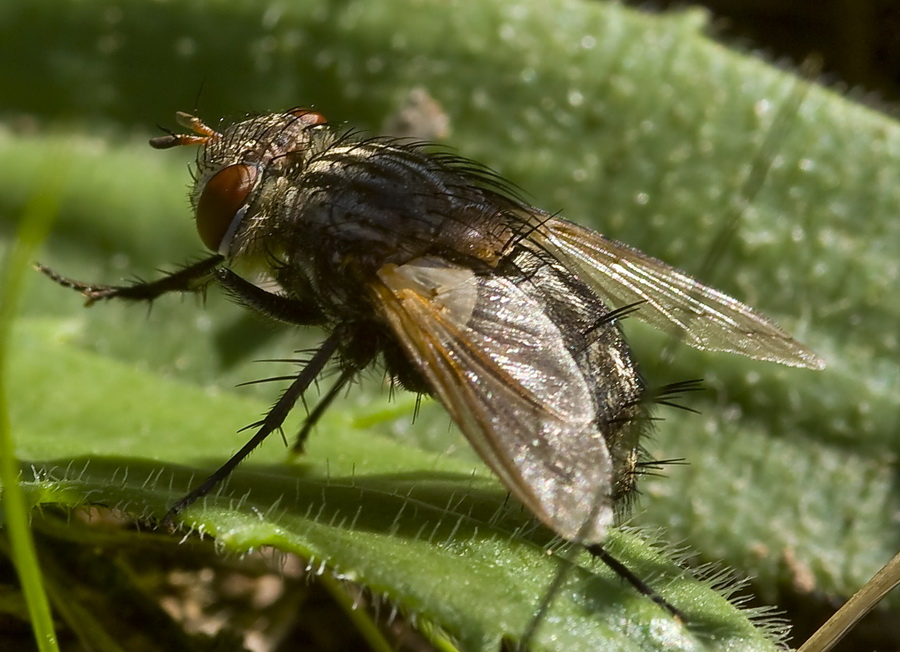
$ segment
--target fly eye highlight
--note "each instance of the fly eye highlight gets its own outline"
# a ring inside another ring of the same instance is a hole
[[[234,164],[221,169],[208,180],[200,196],[196,211],[196,223],[198,232],[204,244],[211,250],[226,255],[233,236],[247,209],[247,199],[255,184],[258,174],[258,169],[255,165],[241,164]]]

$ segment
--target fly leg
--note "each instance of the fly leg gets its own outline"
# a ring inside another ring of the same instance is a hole
[[[684,621],[684,617],[680,611],[670,604],[658,593],[632,571],[622,562],[605,550],[601,544],[592,544],[585,547],[593,557],[598,558],[617,575],[640,593],[646,596],[663,609],[680,621]]]
[[[302,453],[306,442],[312,429],[349,381],[360,371],[355,367],[351,367],[343,370],[335,383],[320,400],[308,415],[296,437],[292,450],[296,454]]]
[[[43,273],[58,284],[79,291],[85,298],[87,307],[100,300],[119,299],[134,301],[151,301],[166,293],[177,292],[184,293],[202,291],[211,280],[216,269],[225,259],[220,255],[215,255],[184,267],[155,281],[149,282],[138,281],[130,284],[121,286],[84,283],[62,276],[49,268],[40,264],[35,265],[37,270]]]
[[[622,562],[611,554],[600,544],[585,545],[585,549],[595,558],[599,559],[620,578],[629,584],[642,595],[646,596],[680,622],[686,621],[683,614],[668,602]],[[565,567],[561,567],[557,572],[554,579],[541,601],[526,630],[518,642],[504,641],[503,650],[509,649],[524,650],[531,649],[531,642],[551,605],[553,598],[562,585],[566,575],[564,571]],[[567,561],[567,565],[573,562],[574,554],[570,552]]]
[[[234,301],[271,319],[291,324],[306,326],[324,325],[326,321],[325,317],[313,301],[284,296],[267,291],[241,277],[229,269],[225,268],[220,268],[213,271],[214,278]]]
[[[337,349],[344,333],[338,328],[324,342],[263,419],[248,427],[258,427],[256,434],[236,453],[224,464],[193,490],[173,505],[163,518],[162,525],[167,528],[171,528],[175,517],[197,500],[207,494],[224,479],[269,435],[280,428],[296,402],[322,371]]]
[[[224,464],[188,494],[173,505],[162,520],[163,526],[170,528],[175,517],[194,502],[208,493],[223,480],[258,446],[274,431],[279,430],[297,401],[325,368],[345,337],[343,329],[337,327],[318,349],[263,419],[246,428],[259,428],[252,438]],[[271,319],[298,325],[311,325],[322,324],[325,320],[321,312],[312,301],[306,301],[269,292],[246,280],[227,268],[213,269],[211,275],[235,301]]]
[[[271,319],[298,325],[322,325],[327,322],[325,317],[314,303],[301,301],[269,292],[247,281],[226,267],[215,270],[215,277],[217,281],[235,301]],[[360,369],[365,366],[365,362],[357,361],[342,370],[338,379],[307,417],[296,438],[293,448],[294,453],[301,453],[311,430],[346,385],[358,374]]]

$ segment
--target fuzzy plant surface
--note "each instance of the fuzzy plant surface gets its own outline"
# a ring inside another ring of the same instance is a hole
[[[185,199],[190,151],[153,152],[145,143],[180,110],[196,112],[209,123],[304,105],[373,135],[382,132],[414,98],[426,97],[425,122],[438,124],[433,137],[497,171],[523,189],[527,200],[669,262],[768,314],[828,362],[821,373],[690,350],[636,323],[625,327],[650,386],[702,377],[706,389],[680,401],[700,414],[663,408],[648,448],[657,459],[685,459],[645,482],[629,523],[692,552],[692,564],[737,569],[762,603],[805,602],[805,613],[848,597],[900,548],[898,313],[900,129],[894,119],[708,37],[706,15],[697,11],[650,15],[608,3],[568,0],[473,3],[362,1],[129,3],[8,0],[0,8],[0,236],[8,254],[33,201],[50,199],[59,212],[39,260],[68,276],[101,283],[154,275],[204,254]],[[439,649],[490,650],[518,643],[560,567],[569,569],[530,643],[532,649],[769,649],[778,645],[777,625],[749,617],[632,530],[616,530],[608,548],[685,614],[680,623],[584,553],[571,552],[511,501],[435,404],[426,402],[413,423],[414,398],[390,394],[377,370],[335,403],[297,459],[273,436],[216,492],[184,513],[177,536],[211,536],[223,555],[270,547],[301,556],[316,573],[359,585],[412,619]],[[31,273],[5,343],[7,406],[26,498],[32,509],[105,505],[147,525],[248,439],[236,430],[263,414],[281,389],[274,383],[235,388],[239,382],[297,372],[297,364],[252,362],[297,357],[323,333],[263,325],[212,289],[204,302],[166,296],[152,308],[112,303],[82,309],[77,295]],[[285,428],[289,438],[303,418],[299,407]],[[101,622],[83,636],[103,637]]]

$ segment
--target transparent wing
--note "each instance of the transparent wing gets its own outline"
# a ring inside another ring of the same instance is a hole
[[[543,306],[505,277],[482,277],[437,258],[422,258],[401,266],[387,265],[379,271],[379,282],[372,284],[382,312],[408,356],[476,450],[516,498],[562,537],[599,544],[613,518],[610,499],[612,466],[606,443],[596,425],[591,388],[567,349],[559,329],[547,315]]]
[[[819,369],[825,368],[824,361],[758,312],[723,293],[702,284],[675,268],[622,243],[607,239],[593,231],[558,218],[550,218],[536,228],[533,238],[602,296],[607,297],[616,307],[641,302],[633,316],[662,330],[673,334],[698,349],[737,353],[756,359],[778,362],[786,365]]]

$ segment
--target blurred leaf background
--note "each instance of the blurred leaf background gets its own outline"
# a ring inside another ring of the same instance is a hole
[[[702,377],[708,391],[684,399],[700,416],[664,409],[650,448],[654,456],[688,460],[647,481],[631,523],[662,529],[661,539],[696,550],[695,564],[715,562],[750,577],[757,600],[787,609],[799,640],[900,548],[900,491],[898,483],[898,199],[900,132],[894,119],[710,38],[709,17],[698,9],[651,15],[613,4],[556,0],[548,3],[336,2],[55,2],[10,1],[0,6],[0,167],[0,233],[8,243],[30,198],[56,192],[61,211],[40,260],[79,279],[112,281],[135,274],[147,277],[202,253],[184,198],[190,152],[153,152],[144,143],[179,110],[195,111],[210,122],[305,104],[371,133],[381,133],[412,97],[430,96],[441,142],[494,168],[525,190],[529,200],[674,264],[767,313],[827,360],[829,368],[817,373],[682,349],[637,324],[627,328],[650,385]],[[205,311],[190,300],[160,300],[146,319],[142,307],[105,305],[81,312],[78,299],[36,276],[29,278],[12,374],[11,414],[20,458],[36,465],[33,500],[50,490],[55,503],[67,484],[41,474],[41,461],[91,458],[91,473],[118,474],[137,449],[153,461],[175,456],[186,467],[212,468],[242,442],[235,428],[253,419],[278,390],[270,385],[231,391],[234,384],[272,373],[251,359],[285,356],[316,341],[316,334],[280,331],[260,324],[212,293]],[[375,374],[363,387],[343,400],[309,446],[343,471],[388,473],[387,462],[414,471],[468,474],[479,464],[436,406],[427,405],[413,426],[410,400],[389,401]],[[341,430],[363,426],[376,431],[373,448],[388,447],[375,461],[341,458]],[[897,624],[887,616],[896,596],[858,634],[882,647],[896,646]],[[261,473],[292,473],[279,443],[271,440],[251,461]],[[126,430],[144,412],[141,429],[119,443],[85,437],[84,432]],[[220,449],[182,434],[207,429],[222,433]],[[208,410],[184,420],[209,395],[222,422],[210,423]],[[157,377],[166,390],[151,403],[140,389]],[[480,509],[504,500],[487,479]],[[135,511],[136,497],[120,496],[121,506]],[[133,370],[129,393],[116,391]],[[170,498],[168,487],[160,487],[159,505]]]

